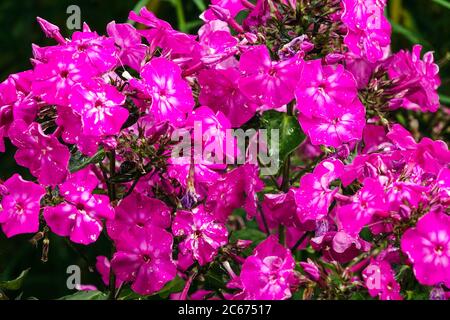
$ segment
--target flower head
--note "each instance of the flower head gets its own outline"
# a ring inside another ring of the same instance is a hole
[[[44,217],[48,225],[53,232],[61,236],[69,236],[71,241],[86,245],[95,242],[98,238],[103,228],[102,218],[109,219],[114,219],[114,209],[110,206],[109,199],[106,195],[100,195],[91,193],[99,183],[96,177],[91,171],[89,167],[71,175],[67,181],[60,186],[60,192],[64,201],[56,206],[44,208]]]
[[[172,235],[163,229],[151,225],[146,228],[142,228],[133,232],[124,232],[116,242],[117,251],[114,255],[111,264],[114,272],[121,281],[132,281],[131,288],[137,293],[143,295],[148,295],[161,290],[166,283],[174,278],[176,274],[176,266],[171,257],[173,240]]]
[[[38,178],[39,182],[44,185],[55,185],[64,181],[68,173],[68,166],[70,155],[68,147],[60,143],[56,137],[52,135],[46,135],[39,124],[35,122],[28,126],[23,120],[16,120],[9,130],[9,136],[11,141],[18,149],[15,155],[15,158],[18,164],[28,168],[34,176]]]
[[[247,299],[266,300],[282,300],[290,298],[292,294],[290,288],[295,279],[295,271],[294,273],[295,262],[289,249],[285,248],[278,243],[278,239],[274,236],[270,236],[258,245],[251,256],[246,259],[242,267],[241,273],[239,277],[241,281],[244,293]]]
[[[7,237],[11,237],[17,234],[37,232],[39,228],[39,222],[40,202],[46,192],[42,186],[25,180],[19,175],[15,173],[11,178],[4,182],[3,186],[6,190],[1,201],[0,210],[0,222],[3,231]]]
[[[435,211],[437,212],[431,212],[422,217],[417,223],[416,227],[408,230],[404,233],[401,242],[401,248],[407,255],[413,264],[414,273],[417,279],[421,284],[430,286],[442,283],[450,288],[450,217],[444,213]]]
[[[174,220],[172,227],[173,234],[176,236],[183,236],[184,239],[180,245],[181,250],[184,255],[189,253],[202,265],[212,261],[219,248],[227,244],[228,240],[228,232],[224,224],[217,222],[214,217],[209,213],[204,211],[203,205],[192,210],[192,212],[186,211],[178,211]]]
[[[150,110],[155,117],[156,121],[169,121],[175,125],[181,125],[186,119],[187,113],[191,112],[194,106],[194,102],[191,89],[189,85],[181,76],[181,69],[175,63],[164,58],[154,58],[143,67],[141,71],[142,80],[138,81],[133,79],[129,82],[141,91],[144,96],[151,99],[151,103]]]

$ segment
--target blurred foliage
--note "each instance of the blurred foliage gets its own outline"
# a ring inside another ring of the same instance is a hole
[[[159,17],[168,21],[175,27],[186,32],[195,33],[200,24],[198,17],[209,1],[205,0],[143,0],[137,1],[107,0],[34,0],[30,1],[2,0],[0,4],[0,47],[0,82],[10,74],[30,68],[31,42],[43,46],[52,44],[42,33],[36,21],[36,16],[42,17],[59,26],[64,35],[70,35],[71,31],[66,29],[66,10],[69,5],[77,4],[81,9],[82,21],[88,22],[91,29],[104,34],[107,23],[113,20],[117,22],[126,22],[129,10],[137,10],[144,5],[156,13]],[[0,289],[0,300],[3,290],[9,298],[20,297],[56,298],[74,293],[66,288],[66,267],[75,264],[82,268],[82,284],[94,284],[100,289],[104,288],[94,267],[96,255],[109,255],[108,243],[104,237],[88,248],[70,243],[64,239],[54,235],[50,235],[50,248],[48,262],[41,263],[41,247],[35,248],[29,241],[31,235],[22,235],[8,241],[0,231],[0,282],[20,278],[22,272],[30,268],[21,292],[5,288]],[[450,18],[450,3],[446,0],[389,0],[388,15],[393,25],[392,47],[394,52],[404,48],[410,49],[415,42],[422,44],[425,50],[435,50],[435,56],[441,67],[442,86],[440,90],[443,103],[450,104]],[[29,177],[28,170],[14,166],[14,149],[8,142],[8,151],[0,156],[0,179],[7,179],[14,171]],[[421,131],[425,134],[432,135],[432,125],[428,122],[433,115],[424,115],[421,122],[429,125]]]

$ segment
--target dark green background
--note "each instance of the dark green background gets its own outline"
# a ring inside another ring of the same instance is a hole
[[[30,69],[31,43],[45,46],[53,43],[44,37],[35,19],[37,15],[61,27],[62,35],[69,35],[70,31],[66,29],[66,10],[69,5],[76,4],[81,8],[82,20],[87,22],[93,30],[104,33],[106,25],[109,21],[126,22],[129,11],[136,5],[137,1],[111,0],[86,0],[82,1],[48,0],[1,0],[0,8],[0,81],[4,80],[8,74]],[[23,288],[23,297],[54,298],[71,293],[66,288],[66,267],[71,264],[81,265],[83,272],[83,283],[90,283],[101,286],[97,275],[88,271],[87,265],[95,263],[95,255],[107,254],[107,244],[102,240],[88,248],[81,246],[69,247],[63,239],[55,236],[51,238],[49,261],[45,264],[40,262],[41,248],[34,248],[28,243],[29,235],[19,236],[7,241],[0,231],[0,280],[15,278],[23,269],[32,268]],[[388,13],[395,26],[393,36],[393,49],[410,48],[414,42],[421,42],[427,50],[435,50],[437,61],[444,61],[450,50],[450,10],[430,0],[410,0],[406,1],[390,0]],[[171,22],[175,28],[178,24],[176,12],[170,1],[153,0],[148,3],[156,12],[158,16]],[[18,171],[26,175],[26,170],[14,167],[13,150],[9,145],[7,154],[0,155],[0,179],[6,179],[14,172]],[[196,20],[200,12],[193,0],[182,0],[186,20],[188,24]],[[450,96],[449,84],[450,76],[449,64],[445,64],[441,70],[443,84],[440,92],[446,96]],[[195,33],[195,22],[190,29]],[[9,292],[10,296],[14,297],[18,294]],[[87,263],[81,256],[86,255]]]

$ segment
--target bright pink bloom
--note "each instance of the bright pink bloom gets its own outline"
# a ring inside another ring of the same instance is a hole
[[[375,214],[384,214],[387,212],[388,206],[386,202],[386,197],[383,186],[381,184],[378,180],[370,178],[366,178],[363,183],[363,188],[357,192],[353,199],[352,203],[341,206],[337,209],[336,215],[338,219],[340,227],[349,234],[355,237],[359,235],[360,231],[368,224],[371,222]]]
[[[13,120],[13,105],[17,99],[17,95],[15,86],[11,78],[10,78],[1,83],[0,84],[0,152],[4,152],[5,148],[3,138],[8,136],[8,130]]]
[[[237,48],[238,40],[232,36],[226,23],[221,21],[214,20],[207,23],[202,26],[199,31],[199,42],[201,46],[201,61],[206,65],[222,64],[226,65],[234,62],[235,60],[233,56],[237,53],[238,49]]]
[[[295,91],[297,102],[297,107],[306,117],[329,117],[333,111],[341,106],[348,106],[357,96],[357,89],[355,80],[351,73],[345,70],[342,65],[332,66],[322,66],[321,59],[309,61],[304,64],[301,76]]]
[[[239,67],[244,76],[239,80],[239,86],[241,90],[248,98],[266,105],[269,108],[278,108],[288,103],[294,99],[294,91],[300,75],[302,60],[297,56],[281,62],[275,62],[271,60],[270,54],[268,49],[265,45],[261,45],[250,48],[241,55]]]
[[[383,59],[385,49],[390,43],[391,27],[387,19],[384,15],[384,9],[387,1],[368,0],[370,1],[348,0],[343,0],[344,12],[342,20],[349,30],[344,40],[345,43],[353,54],[364,58],[373,63]]]
[[[221,222],[225,222],[230,214],[236,209],[241,208],[245,209],[249,217],[254,217],[257,213],[257,193],[263,189],[263,184],[258,175],[258,170],[256,166],[248,164],[246,164],[235,169],[225,174],[210,187],[208,197],[205,206],[206,210],[213,213],[216,218]]]
[[[139,71],[144,60],[147,52],[147,46],[142,43],[141,35],[137,31],[132,25],[128,24],[117,24],[113,21],[107,25],[107,29],[108,35],[114,39],[116,45],[120,47],[119,58],[120,62],[131,67],[136,70]]]
[[[215,218],[209,213],[204,211],[203,205],[192,210],[192,212],[186,211],[177,211],[172,227],[172,231],[175,236],[181,236],[185,238],[180,245],[181,252],[184,254],[189,254],[202,265],[212,261],[220,248],[228,243],[228,232],[224,224],[215,221]]]
[[[171,209],[163,202],[161,200],[150,198],[137,192],[133,192],[119,203],[115,210],[116,214],[114,220],[110,220],[107,225],[108,229],[108,234],[114,239],[120,238],[120,233],[127,231],[134,232],[135,229],[140,228],[145,228],[150,225],[166,228],[170,227],[171,221]]]
[[[89,79],[94,75],[93,69],[88,67],[85,65],[75,63],[70,54],[66,53],[58,53],[51,57],[48,62],[37,64],[34,70],[34,79],[32,85],[32,90],[33,94],[39,97],[49,104],[63,105],[68,105],[69,100],[69,96],[72,92],[72,87],[77,83],[79,83]]]
[[[371,244],[363,240],[358,237],[354,237],[348,234],[344,231],[328,231],[311,239],[311,243],[314,250],[322,252],[322,256],[325,261],[336,261],[340,263],[345,263],[350,261],[359,255],[363,252],[367,252],[370,248]]]
[[[246,8],[242,4],[241,0],[211,0],[211,4],[220,7],[225,10],[229,12],[230,17],[234,17],[241,11]],[[219,19],[217,17],[211,9],[209,9],[204,12],[203,17],[206,20],[215,20]]]
[[[268,224],[269,228],[273,228],[281,224],[287,226],[294,226],[298,222],[297,211],[297,207],[295,201],[295,193],[294,189],[290,189],[287,193],[273,194],[265,194],[264,199],[262,203],[262,211],[263,211]]]
[[[150,52],[152,52],[158,48],[162,48],[162,56],[170,56],[172,60],[179,60],[182,65],[189,67],[197,64],[200,60],[200,45],[196,40],[196,36],[183,33],[173,29],[169,23],[158,18],[144,6],[140,11],[138,16],[133,10],[129,15],[129,19],[138,22],[150,28],[138,31],[141,35],[145,37],[150,45]]]
[[[119,280],[132,282],[131,288],[137,293],[143,295],[149,295],[162,289],[164,285],[176,276],[176,266],[172,259],[172,251],[173,239],[171,234],[161,228],[150,225],[148,227],[139,229],[134,232],[125,232],[116,243],[117,250],[111,262],[112,267]]]
[[[64,181],[68,173],[68,165],[70,157],[70,152],[66,145],[61,144],[55,136],[51,135],[46,135],[39,124],[35,122],[28,126],[22,119],[14,122],[9,131],[10,140],[18,149],[15,155],[15,159],[19,165],[23,166],[29,169],[34,176],[38,178],[39,182],[44,185],[55,185]]]
[[[421,218],[417,223],[416,227],[408,230],[404,233],[401,242],[401,249],[406,254],[413,264],[414,273],[417,279],[421,284],[429,286],[436,285],[442,283],[450,288],[450,217],[443,212],[430,212]]]
[[[290,288],[295,279],[295,271],[294,273],[295,262],[289,249],[285,248],[279,244],[278,239],[274,236],[269,236],[266,240],[259,244],[255,249],[252,255],[246,259],[242,267],[240,278],[246,299],[263,300],[282,300],[290,298],[292,294]]]
[[[68,180],[60,186],[60,193],[65,201],[53,207],[46,207],[44,210],[44,217],[48,225],[53,232],[61,236],[69,236],[71,241],[86,245],[95,242],[98,238],[103,228],[102,218],[109,219],[114,219],[114,210],[110,205],[108,196],[104,195],[92,194],[98,183],[96,176],[92,173],[90,169],[86,168],[70,176]]]
[[[336,148],[345,143],[361,140],[366,121],[365,116],[365,109],[361,102],[356,98],[351,105],[343,106],[337,106],[329,110],[327,117],[307,117],[300,113],[299,121],[303,130],[309,137],[313,145],[323,145]]]
[[[396,94],[396,98],[391,100],[390,104],[393,109],[403,107],[408,109],[434,112],[438,110],[440,104],[437,90],[441,83],[439,75],[439,66],[434,63],[433,52],[426,52],[421,60],[421,54],[422,46],[416,44],[410,52],[402,50],[394,55],[386,62],[389,78],[395,81],[395,85],[391,91]]]
[[[48,54],[53,55],[51,54],[57,55],[61,52],[68,52],[73,60],[78,65],[86,65],[95,71],[96,76],[113,69],[118,63],[118,56],[117,49],[114,43],[114,39],[103,36],[99,36],[96,32],[91,32],[85,24],[83,31],[77,31],[73,33],[72,38],[65,46],[58,47],[54,47],[56,50],[49,49]]]
[[[58,106],[57,111],[58,116],[56,120],[57,125],[64,128],[62,131],[61,136],[62,140],[66,143],[76,145],[80,152],[84,154],[89,156],[93,156],[97,152],[99,143],[102,137],[90,136],[83,134],[83,126],[81,116],[77,113],[70,107],[66,107]]]
[[[15,174],[3,184],[4,192],[0,207],[0,222],[3,231],[8,238],[17,234],[38,232],[39,227],[39,222],[40,202],[46,192],[42,186],[25,180],[19,175]]]
[[[155,117],[156,121],[169,121],[176,125],[181,125],[186,118],[187,113],[191,112],[195,104],[190,86],[181,76],[181,69],[175,63],[164,58],[154,58],[142,68],[141,72],[142,80],[131,79],[130,83],[141,91],[145,98],[152,98],[150,110]]]
[[[199,98],[201,104],[208,106],[214,110],[223,112],[231,122],[233,128],[239,127],[250,119],[255,113],[257,105],[254,103],[243,94],[239,88],[237,83],[240,76],[239,71],[235,67],[222,70],[218,69],[210,69],[202,70],[197,77],[201,87]]]
[[[203,106],[194,110],[189,116],[186,123],[186,127],[194,128],[194,143],[197,143],[202,146],[202,151],[198,155],[195,149],[193,157],[194,157],[195,163],[202,163],[221,166],[221,164],[225,164],[225,159],[229,157],[234,160],[235,150],[233,141],[230,141],[232,136],[227,136],[227,130],[231,128],[231,125],[229,121],[221,111],[214,112],[208,107]],[[227,150],[227,143],[231,144],[230,145]]]
[[[70,102],[74,111],[81,115],[83,130],[83,134],[90,136],[102,136],[118,134],[122,126],[128,118],[128,111],[122,106],[125,102],[125,96],[120,93],[114,86],[101,83],[93,83],[85,87],[79,84],[73,87]]]
[[[327,215],[329,206],[330,206],[338,190],[335,188],[330,190],[330,184],[342,175],[344,169],[343,162],[333,159],[322,161],[315,169],[313,173],[310,173],[303,176],[300,181],[300,187],[295,192],[295,201],[297,205],[297,213],[299,220],[303,223],[309,220],[316,221],[322,219]]]
[[[392,270],[391,266],[388,262],[384,261],[378,261],[374,260],[367,266],[363,272],[363,278],[368,289],[369,293],[372,297],[379,297],[380,300],[402,300],[403,298],[400,294],[401,289],[399,284],[396,280],[394,271]]]

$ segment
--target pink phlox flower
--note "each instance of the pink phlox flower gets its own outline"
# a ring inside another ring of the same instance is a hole
[[[177,271],[176,266],[172,258],[172,252],[173,238],[171,234],[163,229],[150,225],[146,228],[142,228],[133,232],[125,232],[116,242],[117,251],[112,258],[111,263],[114,272],[121,281],[132,282],[131,286],[132,290],[141,295],[149,295],[162,289],[166,283],[175,278]]]
[[[44,209],[44,217],[51,230],[58,235],[70,237],[70,240],[76,243],[87,245],[96,241],[103,229],[102,219],[114,219],[114,210],[111,206],[107,195],[92,194],[98,183],[98,181],[94,173],[88,167],[71,175],[68,180],[60,186],[60,193],[64,200],[63,202],[55,206],[49,206]]]
[[[190,211],[178,211],[173,222],[172,231],[174,235],[183,237],[183,240],[180,244],[180,248],[182,253],[186,254],[190,253],[193,257],[196,260],[202,265],[212,261],[220,248],[228,243],[228,232],[224,224],[216,221],[214,216],[204,210],[203,205]]]
[[[46,193],[46,191],[42,186],[23,179],[19,174],[16,174],[3,183],[3,191],[1,196],[0,209],[0,222],[3,231],[8,238],[18,234],[38,232],[39,227],[39,214],[41,206],[40,205],[41,200]]]
[[[40,183],[44,185],[55,185],[64,181],[68,173],[68,167],[70,156],[70,152],[67,146],[60,143],[55,135],[48,135],[44,133],[39,123],[34,122],[28,125],[22,120],[18,120],[13,123],[9,130],[9,136],[11,141],[17,148],[15,159],[18,164],[29,169],[32,174],[37,177]]]

